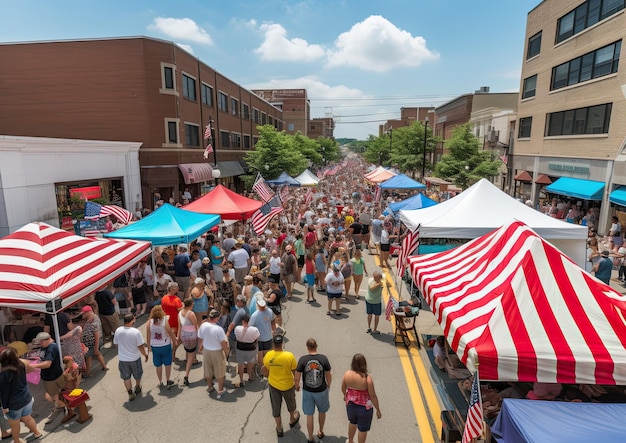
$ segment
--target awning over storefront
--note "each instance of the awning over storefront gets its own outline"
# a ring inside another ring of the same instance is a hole
[[[518,181],[527,182],[532,182],[532,176],[528,172],[524,170],[515,175],[514,180]]]
[[[217,167],[220,171],[220,177],[222,178],[229,177],[233,177],[245,174],[245,172],[241,164],[237,161],[218,161]]]
[[[619,186],[619,187],[612,191],[609,196],[609,201],[613,203],[615,203],[622,206],[626,206],[626,186]]]
[[[185,184],[189,184],[200,183],[213,180],[212,171],[213,170],[210,164],[206,163],[192,163],[190,164],[179,164],[178,167],[182,174],[184,179]]]
[[[548,185],[552,184],[552,180],[548,176],[544,174],[540,174],[535,181],[536,184]]]
[[[595,181],[565,177],[561,177],[544,189],[549,193],[557,194],[588,200],[602,200],[605,184],[604,182]]]

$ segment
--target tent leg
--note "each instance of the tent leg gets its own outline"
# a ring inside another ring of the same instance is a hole
[[[61,344],[61,340],[59,330],[57,313],[55,312],[52,316],[53,321],[53,325],[55,333],[56,341],[59,349],[60,359],[62,362],[63,356],[63,354]]]
[[[156,264],[156,260],[154,246],[151,241],[151,253],[152,261],[151,265],[153,274],[153,298],[156,293],[157,295],[157,291],[156,289],[157,285],[156,278],[157,280]]]

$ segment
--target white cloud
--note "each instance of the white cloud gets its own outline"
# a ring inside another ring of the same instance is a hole
[[[209,34],[195,23],[192,19],[186,18],[157,17],[148,27],[149,30],[156,31],[174,39],[194,42],[209,45],[214,45],[213,41]]]
[[[260,28],[265,34],[265,39],[261,46],[254,51],[260,55],[262,60],[269,61],[314,61],[325,56],[325,50],[321,45],[309,44],[306,40],[298,38],[287,39],[287,32],[284,27],[279,24],[262,24]]]
[[[340,66],[349,66],[369,71],[380,72],[386,72],[396,68],[411,67],[419,66],[424,61],[435,60],[439,59],[439,54],[428,49],[424,38],[419,36],[414,37],[408,32],[398,28],[382,16],[371,16],[356,24],[347,32],[341,34],[335,41],[335,49],[330,51],[327,66],[331,67]]]
[[[193,55],[194,53],[192,46],[190,45],[180,43],[176,43],[177,45],[186,51]]]

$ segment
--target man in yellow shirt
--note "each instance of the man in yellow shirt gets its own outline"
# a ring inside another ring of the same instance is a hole
[[[281,413],[282,400],[284,399],[290,414],[290,428],[294,427],[299,423],[300,415],[296,408],[296,401],[294,376],[297,363],[295,356],[290,352],[283,350],[283,335],[276,335],[273,339],[273,349],[267,352],[263,359],[263,366],[262,370],[263,374],[268,376],[270,399],[272,410],[272,414],[275,419],[277,436],[282,437],[284,433],[282,428]]]

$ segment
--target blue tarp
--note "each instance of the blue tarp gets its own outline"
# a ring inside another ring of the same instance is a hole
[[[503,399],[500,412],[491,430],[499,443],[578,443],[601,442],[624,442],[626,437],[626,428],[624,421],[626,414],[626,404],[590,403],[512,399]]]
[[[266,180],[266,183],[277,186],[279,185],[300,186],[300,183],[286,173],[287,172],[282,172],[278,178],[271,180]]]
[[[602,200],[605,183],[602,182],[566,177],[562,177],[546,187],[545,191],[549,193],[558,194],[578,198],[585,200]]]
[[[383,189],[425,189],[426,185],[418,182],[403,174],[398,174],[381,183],[379,186]]]
[[[626,206],[626,186],[620,186],[611,192],[609,196],[609,201],[613,203],[615,203],[622,206]]]
[[[115,231],[103,235],[109,238],[151,241],[154,246],[171,245],[191,242],[220,222],[220,216],[213,214],[203,214],[180,209],[168,204],[164,204],[152,213],[137,222]]]
[[[388,208],[383,214],[388,215],[389,210],[394,213],[402,209],[405,210],[412,210],[419,209],[436,205],[438,203],[420,193],[407,199],[403,200],[399,202],[391,203]]]

